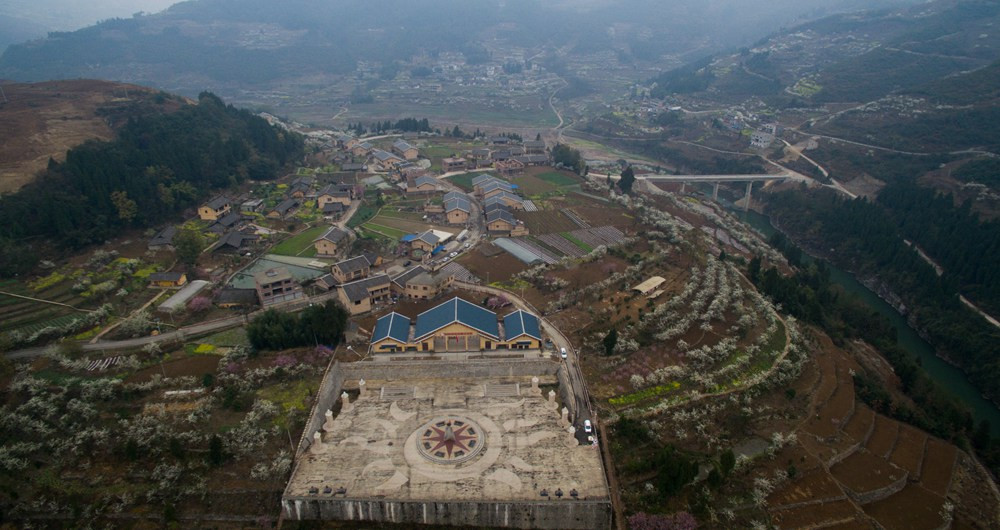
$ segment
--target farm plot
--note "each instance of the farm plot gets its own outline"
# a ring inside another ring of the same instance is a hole
[[[912,477],[918,477],[920,473],[920,468],[922,463],[925,445],[927,440],[927,435],[909,426],[901,426],[897,441],[890,457],[890,461],[897,466],[908,471]]]
[[[927,442],[922,466],[920,484],[925,488],[939,495],[947,495],[950,487],[954,467],[957,455],[957,448],[953,446],[935,438],[930,438]]]
[[[364,225],[379,232],[389,234],[391,229],[401,232],[398,237],[402,237],[402,235],[420,233],[428,229],[433,229],[455,234],[456,230],[452,227],[448,227],[429,224],[419,220],[409,220],[409,219],[386,216],[380,213]]]
[[[945,499],[915,484],[909,484],[900,492],[887,498],[865,506],[864,510],[884,528],[889,529],[933,529],[942,528],[944,523],[941,516],[942,509]]]
[[[835,479],[851,491],[857,494],[864,494],[885,488],[908,475],[905,471],[891,464],[884,459],[865,450],[860,450],[830,468],[830,472]]]
[[[546,210],[533,212],[516,212],[515,216],[520,220],[524,222],[530,233],[538,235],[563,232],[574,230],[580,227],[558,211]]]
[[[611,226],[603,226],[603,227],[575,230],[568,233],[578,240],[592,247],[602,246],[601,245],[610,247],[618,245],[624,242],[626,236],[618,229]]]
[[[538,237],[538,240],[570,257],[580,257],[586,254],[586,251],[567,239],[561,235],[553,234],[546,234]]]
[[[572,210],[568,209],[561,209],[560,212],[568,218],[580,228],[586,229],[591,227],[591,225],[575,214]]]
[[[274,254],[288,256],[299,256],[309,249],[313,247],[314,240],[322,235],[330,227],[326,226],[317,226],[306,230],[276,245],[270,252]]]

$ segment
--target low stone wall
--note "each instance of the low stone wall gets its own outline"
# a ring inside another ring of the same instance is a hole
[[[325,419],[325,411],[332,409],[337,400],[340,396],[342,387],[345,379],[343,365],[339,361],[335,361],[328,367],[317,392],[310,418],[303,432],[296,450],[296,459],[304,453],[311,444],[315,433],[320,429]]]
[[[859,504],[867,504],[884,499],[897,493],[905,487],[909,478],[909,473],[905,473],[902,477],[894,482],[882,488],[863,493],[855,492],[849,488],[845,488],[846,493]]]
[[[486,527],[602,530],[611,528],[612,508],[609,500],[596,501],[584,500],[554,499],[549,501],[525,502],[398,501],[377,499],[346,499],[299,497],[293,497],[282,500],[285,519],[298,520],[322,520],[365,521],[385,523],[409,523],[413,524]]]

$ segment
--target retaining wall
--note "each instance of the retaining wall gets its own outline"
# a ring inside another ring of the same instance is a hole
[[[559,499],[536,502],[481,502],[399,501],[379,499],[346,499],[299,497],[286,497],[282,502],[285,518],[295,520],[331,520],[436,525],[488,527],[602,530],[611,528],[612,508],[609,500],[600,501]]]

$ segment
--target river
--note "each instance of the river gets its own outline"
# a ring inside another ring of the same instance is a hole
[[[1000,409],[990,401],[984,398],[979,390],[974,387],[960,369],[946,362],[935,354],[931,345],[921,338],[918,334],[895,309],[858,281],[850,274],[828,263],[831,280],[849,293],[855,295],[873,309],[887,318],[896,331],[898,345],[904,349],[917,359],[932,380],[956,398],[970,410],[976,422],[987,420],[991,425],[994,436],[1000,435]],[[752,211],[748,212],[734,212],[742,220],[768,237],[777,232],[767,216]],[[803,249],[804,258],[817,259],[806,254]]]

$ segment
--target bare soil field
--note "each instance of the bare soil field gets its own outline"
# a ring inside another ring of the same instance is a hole
[[[895,467],[885,460],[865,450],[860,450],[830,468],[831,475],[843,485],[858,493],[864,493],[886,487],[904,476],[905,472],[901,469]]]
[[[804,474],[799,478],[784,488],[776,491],[769,497],[768,504],[778,509],[783,506],[818,500],[829,499],[845,498],[845,494],[836,482],[823,469],[817,469],[809,473]]]
[[[836,502],[808,505],[790,509],[777,511],[773,515],[773,521],[778,528],[787,529],[813,527],[818,527],[823,524],[843,521],[845,522],[854,520],[859,514],[852,503],[846,500]]]
[[[216,355],[199,355],[155,365],[135,373],[126,381],[130,383],[147,381],[157,374],[169,377],[193,376],[199,378],[208,373],[214,374],[217,369],[220,357]]]
[[[890,453],[898,435],[899,423],[882,415],[877,415],[875,428],[866,445],[867,449],[874,454],[885,457]]]
[[[581,228],[557,210],[543,210],[535,212],[525,212],[521,211],[514,214],[518,219],[524,222],[531,234],[546,234],[570,231]]]
[[[908,484],[902,491],[885,499],[864,506],[865,512],[874,518],[884,528],[888,530],[907,530],[936,529],[942,527],[943,521],[940,514],[944,503],[944,499],[915,484]]]
[[[855,410],[854,414],[843,428],[844,433],[856,441],[863,443],[865,442],[873,429],[873,425],[875,420],[875,413],[865,405],[858,403]]]
[[[486,256],[478,250],[467,252],[456,260],[475,275],[485,280],[488,278],[490,282],[508,282],[511,277],[527,268],[526,264],[506,252],[496,255]]]
[[[927,443],[925,452],[920,484],[930,491],[942,495],[947,494],[952,475],[958,449],[952,445],[935,438],[930,438]]]
[[[918,477],[920,474],[925,445],[928,437],[925,433],[909,426],[901,425],[895,447],[894,447],[890,456],[890,461],[895,465],[908,471],[912,477]]]
[[[92,80],[69,80],[27,84],[16,83],[3,85],[8,101],[0,106],[0,166],[0,193],[15,191],[35,178],[37,172],[45,168],[50,157],[58,161],[64,160],[67,150],[91,139],[110,140],[114,134],[105,117],[98,114],[99,109],[122,105],[154,95],[155,91],[144,87]],[[124,97],[128,89],[128,100]]]

